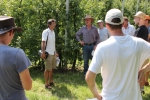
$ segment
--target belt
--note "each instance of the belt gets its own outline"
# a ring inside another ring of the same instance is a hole
[[[83,44],[86,45],[94,45],[94,43],[89,43],[91,44],[85,43]]]

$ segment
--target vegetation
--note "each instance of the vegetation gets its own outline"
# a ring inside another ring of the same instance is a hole
[[[43,66],[44,64],[40,58],[37,53],[40,48],[41,40],[41,34],[43,30],[47,27],[46,23],[48,19],[53,18],[57,20],[57,25],[55,30],[56,36],[56,47],[60,57],[61,61],[57,71],[55,74],[54,78],[57,84],[53,89],[47,91],[44,87],[43,71],[36,69],[30,69],[33,80],[33,89],[30,91],[26,91],[27,97],[31,100],[84,100],[88,98],[92,98],[93,97],[85,82],[83,78],[80,70],[73,72],[68,71],[68,72],[64,71],[64,73],[58,71],[58,70],[71,68],[72,69],[81,69],[78,67],[82,66],[82,49],[76,40],[75,35],[79,28],[84,24],[83,19],[87,13],[88,14],[92,15],[95,19],[93,24],[97,26],[96,22],[100,19],[104,20],[106,12],[111,8],[115,8],[122,9],[122,4],[123,0],[70,0],[69,8],[69,12],[70,13],[66,14],[66,0],[0,0],[0,15],[4,15],[13,16],[15,20],[17,26],[20,26],[24,28],[23,34],[16,34],[11,46],[22,48],[25,52],[31,61],[33,66]],[[134,13],[135,15],[137,8],[137,0],[125,0],[124,11],[124,15],[129,18],[131,24],[135,24],[133,22]],[[146,14],[150,14],[150,0],[140,0],[138,7],[138,9],[146,13]],[[142,96],[144,100],[149,100],[150,96],[150,91],[149,87],[146,87],[146,94]],[[97,83],[101,83],[102,79],[101,79],[100,74],[97,79]],[[101,84],[98,84],[99,90],[102,88]],[[68,33],[66,37],[66,32]],[[65,43],[66,40],[66,45]]]
[[[37,54],[37,53],[40,48],[41,38],[41,34],[43,30],[47,27],[46,23],[48,19],[53,18],[57,20],[57,26],[55,30],[56,36],[56,38],[57,50],[60,56],[61,62],[59,68],[60,69],[66,69],[70,66],[73,70],[74,69],[82,63],[82,49],[75,37],[75,35],[79,28],[83,25],[84,25],[83,18],[84,18],[86,14],[91,14],[95,19],[94,23],[92,24],[96,25],[97,20],[101,19],[104,20],[106,12],[110,9],[113,8],[117,8],[121,10],[122,8],[122,4],[123,0],[68,0],[70,1],[69,6],[69,12],[70,13],[66,14],[66,0],[0,0],[1,1],[0,6],[0,15],[4,15],[13,16],[15,19],[17,26],[20,26],[24,28],[24,30],[23,34],[16,34],[12,44],[11,45],[15,47],[19,47],[23,49],[26,53],[32,62],[33,66],[43,66],[44,64],[43,62]],[[134,24],[133,21],[133,16],[136,12],[137,8],[137,0],[125,0],[124,9],[124,15],[129,17],[131,23]],[[148,14],[150,14],[149,0],[140,0],[138,7],[138,10],[140,10]],[[66,33],[67,31],[67,35],[65,35]]]
[[[57,70],[53,71],[55,72],[54,79],[55,83],[56,81],[56,86],[53,87],[53,89],[45,89],[44,84],[44,80],[43,71],[36,69],[34,67],[30,69],[31,74],[33,81],[33,87],[31,91],[26,91],[27,98],[30,100],[85,100],[89,98],[93,98],[93,96],[88,87],[84,79],[83,78],[82,69],[81,69],[77,71],[71,72],[73,71],[60,72]],[[102,79],[100,74],[99,73],[96,79],[97,85],[99,92],[100,92],[102,88]],[[149,87],[145,87],[145,94],[143,96],[143,100],[150,100],[150,89]]]

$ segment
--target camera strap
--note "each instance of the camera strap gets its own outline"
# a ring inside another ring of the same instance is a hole
[[[48,30],[47,32],[48,33],[47,37],[45,49],[46,51],[47,43],[49,34]]]

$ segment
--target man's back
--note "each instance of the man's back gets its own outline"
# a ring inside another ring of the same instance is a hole
[[[1,45],[0,48],[0,81],[1,79],[0,84],[0,100],[26,100],[26,98],[24,90],[22,84],[20,80],[19,73],[20,73],[26,69],[27,69],[27,68],[30,64],[29,60],[26,57],[24,53],[21,49],[15,48],[10,47],[5,45]]]
[[[103,100],[142,100],[142,99],[138,82],[138,72],[144,61],[150,56],[150,52],[147,52],[150,47],[150,46],[146,45],[144,45],[144,42],[146,43],[146,42],[142,40],[137,38],[126,35],[124,36],[112,36],[107,40],[98,45],[94,54],[93,59],[89,68],[89,70],[95,73],[97,73],[101,72],[103,80],[103,85],[102,94]]]

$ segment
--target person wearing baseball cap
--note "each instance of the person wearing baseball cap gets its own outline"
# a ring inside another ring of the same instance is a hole
[[[16,27],[15,24],[14,19],[13,17],[5,16],[0,16],[0,80],[1,78],[0,85],[0,100],[27,100],[24,89],[26,90],[30,90],[32,87],[32,81],[28,68],[31,64],[29,60],[22,49],[12,47],[8,46],[11,42],[14,36],[15,32],[19,32],[23,30],[22,29],[21,27]]]
[[[137,26],[138,24],[138,27],[136,31],[135,30],[135,35],[136,37],[144,39],[146,41],[148,41],[148,30],[146,26],[145,27],[146,14],[141,11],[138,11],[134,16],[134,21]],[[141,83],[143,82],[140,83],[141,89],[141,91],[144,95],[145,91],[144,93],[144,88],[145,82]],[[146,65],[149,61],[149,59],[145,60],[145,61],[142,66],[142,67]]]
[[[83,19],[85,23],[85,25],[80,28],[76,33],[76,38],[79,42],[80,44],[83,48],[83,52],[84,68],[84,74],[82,79],[84,78],[85,80],[85,75],[88,69],[89,65],[89,60],[92,59],[92,54],[91,56],[93,49],[94,51],[97,45],[100,41],[98,32],[96,27],[93,25],[92,24],[94,20],[94,18],[90,15],[86,15],[84,19]]]
[[[110,34],[110,38],[103,42],[99,44],[98,45],[94,53],[91,63],[87,72],[86,77],[85,79],[94,97],[98,99],[99,100],[142,100],[139,83],[138,82],[142,81],[141,78],[145,75],[142,73],[138,73],[142,65],[146,59],[150,57],[150,44],[142,39],[126,35],[122,32],[122,25],[124,21],[124,18],[122,12],[118,9],[110,9],[106,14],[105,18],[106,26]],[[102,79],[103,80],[101,93],[99,93],[97,88],[96,85],[95,80],[98,73],[101,73]]]
[[[145,23],[146,17],[145,19],[146,14],[141,11],[138,11],[134,16],[134,21],[136,25],[138,25],[139,28],[135,31],[135,36],[143,39],[146,41],[148,40],[148,30],[146,26],[145,27]]]
[[[104,25],[103,20],[99,20],[97,21],[98,27],[98,33],[100,37],[100,42],[102,42],[108,39],[110,35],[109,34],[109,33],[106,27],[104,27]]]

